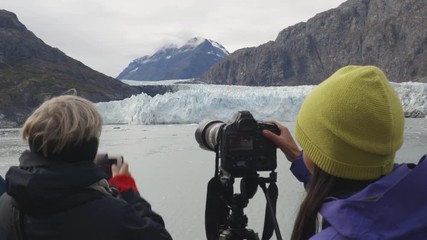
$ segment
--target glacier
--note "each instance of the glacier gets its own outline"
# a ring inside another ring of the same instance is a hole
[[[105,124],[124,124],[141,125],[164,124],[187,124],[198,123],[204,119],[219,120],[225,122],[229,121],[235,112],[243,110],[250,111],[257,121],[274,120],[285,122],[291,122],[295,120],[301,105],[308,93],[315,87],[314,85],[290,87],[286,86],[274,87],[261,87],[218,85],[197,84],[163,81],[162,84],[173,84],[179,86],[177,91],[151,97],[146,94],[142,93],[120,101],[101,102],[95,104],[103,118]],[[391,83],[401,100],[406,115],[415,114],[425,117],[427,113],[427,83],[408,82],[404,83]],[[135,82],[123,80],[127,84],[135,86]],[[142,84],[151,84],[148,82],[138,82]]]

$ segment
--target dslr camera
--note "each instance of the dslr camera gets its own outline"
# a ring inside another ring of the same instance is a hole
[[[259,171],[271,171],[275,170],[277,166],[276,145],[262,135],[262,130],[267,129],[277,134],[281,133],[279,129],[276,125],[256,121],[249,111],[239,111],[233,115],[232,119],[227,123],[217,120],[204,120],[200,122],[195,134],[196,140],[202,149],[211,151],[215,151],[220,160],[221,169],[226,171],[235,177],[243,177],[255,175]]]

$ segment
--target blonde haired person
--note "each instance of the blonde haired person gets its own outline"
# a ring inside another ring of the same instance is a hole
[[[303,150],[299,149],[290,132],[286,127],[276,122],[281,131],[280,136],[265,130],[263,135],[275,143],[292,163],[291,170],[298,179],[306,184],[307,195],[302,203],[295,222],[291,240],[344,239],[376,240],[383,239],[426,239],[427,233],[427,184],[425,176],[427,169],[426,155],[421,159],[418,165],[412,164],[394,164],[395,154],[403,142],[404,116],[400,100],[384,74],[379,68],[372,66],[348,66],[340,69],[316,87],[307,97],[303,103],[295,124],[296,138]]]
[[[22,129],[22,138],[28,142],[30,150],[24,151],[19,160],[19,166],[10,168],[6,175],[7,193],[0,196],[0,239],[53,239],[57,240],[70,239],[108,239],[172,239],[165,228],[162,218],[151,210],[150,204],[139,195],[134,181],[129,172],[127,162],[118,170],[116,166],[112,167],[113,177],[108,181],[114,188],[110,187],[106,179],[106,175],[93,161],[97,153],[102,126],[102,119],[95,107],[91,102],[80,97],[67,95],[50,99],[42,104],[26,121]]]

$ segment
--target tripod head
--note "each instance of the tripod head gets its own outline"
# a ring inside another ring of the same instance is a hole
[[[250,198],[251,198],[256,194],[257,184],[254,177],[249,178],[243,178],[240,183],[241,193],[232,194],[234,195],[230,198],[227,198],[226,204],[231,211],[231,214],[227,218],[227,222],[228,228],[220,231],[219,236],[219,240],[240,240],[244,239],[253,240],[259,240],[258,234],[251,229],[246,228],[248,222],[248,218],[244,213],[244,208],[247,207]]]
[[[246,228],[248,221],[248,219],[243,210],[248,204],[248,199],[242,194],[234,194],[234,195],[229,206],[231,210],[231,214],[228,216],[227,221],[229,228],[225,229],[219,233],[219,240],[239,240],[243,239],[254,240],[259,240],[258,235],[252,230]]]

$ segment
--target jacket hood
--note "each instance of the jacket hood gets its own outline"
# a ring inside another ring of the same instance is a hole
[[[426,156],[424,156],[416,167],[414,164],[404,164],[399,166],[391,173],[370,185],[360,192],[346,199],[332,199],[322,205],[321,214],[332,226],[317,235],[312,239],[332,239],[330,238],[322,238],[321,235],[333,232],[343,237],[351,239],[425,239],[425,234],[427,231],[427,209],[425,205],[427,201],[427,183],[426,179],[427,165]]]
[[[25,151],[19,159],[20,163],[19,167],[11,167],[6,174],[6,180],[7,192],[23,209],[27,210],[44,208],[76,192],[93,184],[106,177],[105,173],[91,162],[86,161],[76,162],[69,162],[53,161],[47,160],[39,155],[29,151]]]

